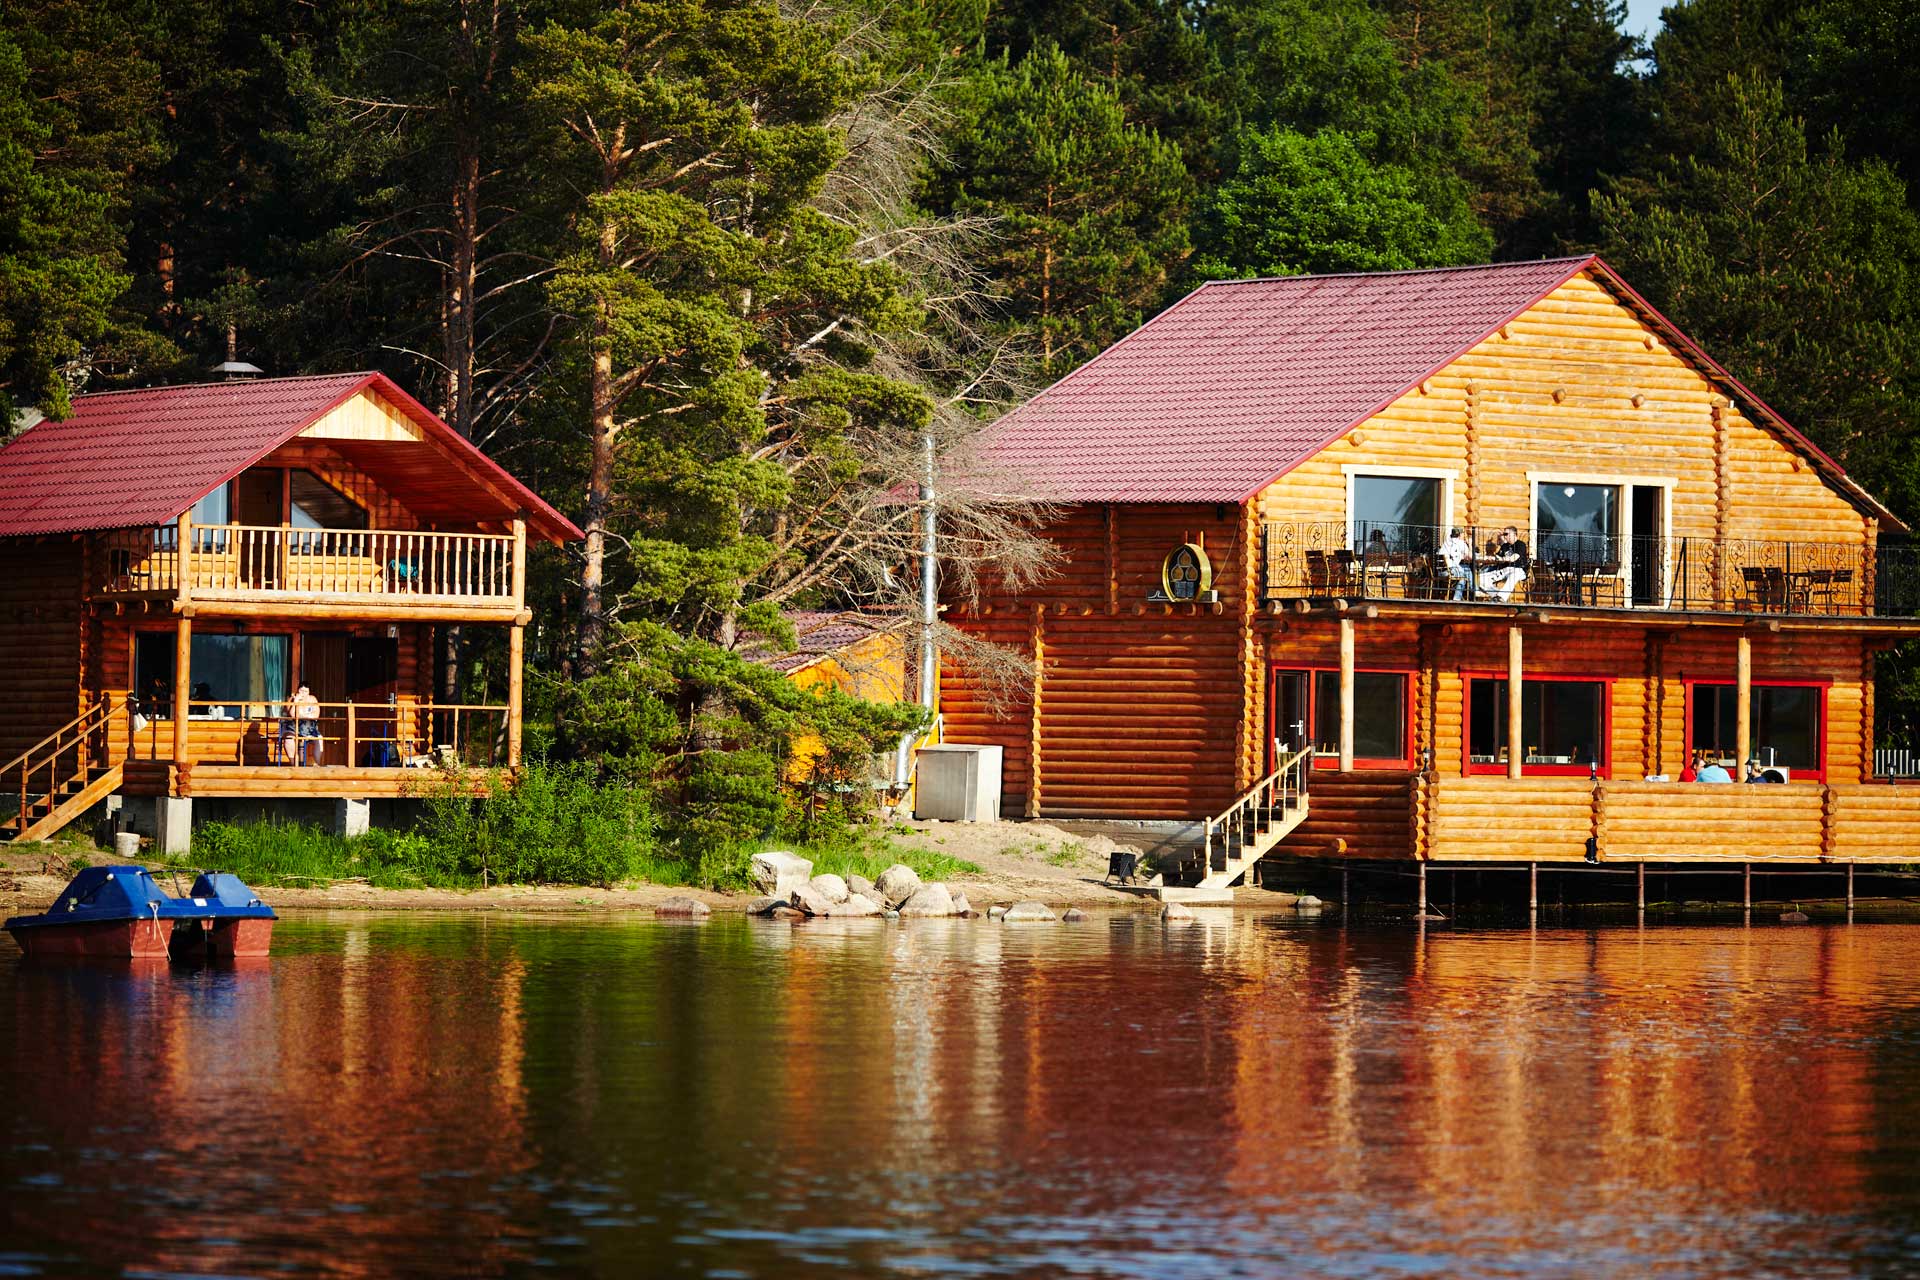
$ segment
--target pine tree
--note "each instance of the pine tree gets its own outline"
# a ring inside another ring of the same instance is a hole
[[[1176,147],[1127,122],[1118,98],[1107,86],[1075,68],[1061,50],[1044,45],[1015,65],[1001,61],[962,86],[950,141],[950,165],[934,177],[928,197],[936,209],[996,219],[1000,248],[990,269],[1010,296],[1012,318],[1034,329],[1045,374],[1056,378],[1130,331],[1165,296],[1170,276],[1190,250],[1186,216],[1192,188]]]

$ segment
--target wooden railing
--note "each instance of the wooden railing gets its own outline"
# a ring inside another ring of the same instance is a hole
[[[1920,862],[1920,790],[1881,783],[1716,784],[1548,778],[1438,777],[1417,774],[1413,780],[1417,856],[1437,860],[1574,862],[1584,860],[1640,862]]]
[[[124,703],[125,695],[108,695],[101,697],[78,716],[0,768],[0,778],[17,787],[19,806],[17,833],[26,831],[35,817],[36,797],[41,798],[48,809],[57,804],[60,793],[86,783],[93,769],[105,764],[105,730],[116,708]]]
[[[103,537],[94,587],[99,595],[193,595],[216,599],[284,596],[403,599],[510,604],[518,599],[516,539],[513,535],[411,531],[318,529],[243,525],[195,526],[185,523],[116,531]]]
[[[510,708],[490,705],[338,702],[317,704],[317,715],[304,719],[296,716],[290,702],[196,700],[189,702],[190,742],[196,730],[204,741],[208,730],[230,729],[211,750],[199,750],[189,762],[199,767],[343,765],[358,768],[492,767],[509,764],[505,730]],[[148,719],[130,711],[129,759],[170,762],[173,758],[173,723],[167,718]]]
[[[1203,835],[1203,868],[1209,873],[1215,870],[1216,843],[1227,862],[1266,851],[1261,847],[1262,838],[1279,827],[1286,813],[1303,806],[1312,769],[1313,749],[1309,746],[1281,758],[1278,766],[1237,798],[1221,815],[1206,820]]]

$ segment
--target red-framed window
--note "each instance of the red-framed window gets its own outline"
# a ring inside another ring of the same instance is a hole
[[[1763,765],[1786,766],[1792,778],[1825,781],[1828,682],[1754,681],[1750,687],[1750,749]],[[1686,759],[1691,761],[1696,751],[1705,752],[1710,761],[1722,764],[1739,781],[1745,764],[1737,759],[1737,685],[1729,681],[1689,680],[1685,682]]]
[[[1576,675],[1523,676],[1522,685],[1522,776],[1612,777],[1610,755],[1612,678]],[[1465,773],[1505,774],[1509,763],[1507,681],[1504,675],[1468,673],[1466,679]]]
[[[1275,665],[1270,670],[1268,755],[1272,755],[1276,741],[1283,752],[1302,739],[1313,744],[1317,769],[1339,768],[1339,675],[1337,667]],[[1401,668],[1355,667],[1355,768],[1412,769],[1414,756],[1413,670]]]

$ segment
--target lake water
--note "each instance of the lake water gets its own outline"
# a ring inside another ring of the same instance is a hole
[[[1660,926],[1416,932],[1223,913],[1175,930],[1148,915],[1104,914],[1078,925],[1006,926],[984,921],[709,922],[443,915],[308,915],[282,921],[272,960],[223,969],[27,965],[0,942],[0,1276],[862,1275],[1793,1276],[1920,1275],[1920,925]]]

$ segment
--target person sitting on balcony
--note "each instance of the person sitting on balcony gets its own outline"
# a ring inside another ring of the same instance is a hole
[[[1530,565],[1526,543],[1518,537],[1517,528],[1510,525],[1501,530],[1492,559],[1495,567],[1485,570],[1480,577],[1480,587],[1503,602],[1509,601],[1514,590],[1527,576]]]
[[[1679,775],[1679,782],[1694,782],[1698,780],[1698,774],[1703,762],[1703,752],[1696,750],[1689,756],[1688,762]]]
[[[1444,565],[1450,586],[1449,600],[1460,601],[1466,599],[1472,579],[1473,548],[1464,538],[1461,527],[1452,527],[1448,536],[1437,550]]]
[[[312,763],[316,763],[321,736],[320,727],[320,705],[306,684],[301,684],[290,702],[296,726],[296,763],[303,765],[309,763],[309,751],[313,753]]]
[[[1697,771],[1696,781],[1702,783],[1732,784],[1733,779],[1728,770],[1716,761],[1706,760]]]

